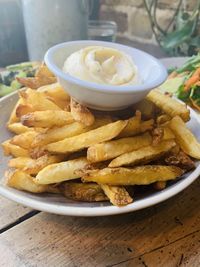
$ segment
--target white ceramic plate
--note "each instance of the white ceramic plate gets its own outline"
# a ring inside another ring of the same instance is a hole
[[[28,206],[34,209],[40,210],[48,212],[66,215],[85,216],[97,216],[117,214],[124,213],[137,210],[156,204],[169,198],[181,191],[192,183],[200,174],[200,161],[196,162],[196,169],[192,172],[188,173],[180,180],[173,183],[165,189],[163,191],[150,193],[135,200],[135,202],[125,207],[116,207],[111,205],[107,202],[103,203],[87,203],[74,201],[52,194],[45,194],[37,195],[16,190],[8,187],[4,184],[3,177],[4,173],[7,168],[7,164],[8,158],[4,157],[1,148],[0,155],[1,160],[0,165],[0,184],[0,193],[1,195],[26,206]],[[0,100],[0,133],[1,131],[0,142],[1,142],[9,138],[11,135],[6,128],[6,123],[10,113],[14,106],[18,97],[16,92]],[[200,141],[200,123],[199,116],[191,109],[191,119],[188,126]]]
[[[4,183],[4,173],[7,167],[8,158],[4,157],[1,148],[0,153],[1,162],[0,160],[0,194],[9,199],[34,209],[62,215],[85,216],[98,216],[118,214],[125,213],[145,208],[163,201],[175,195],[183,190],[191,184],[200,174],[200,161],[196,161],[196,169],[192,172],[187,173],[182,179],[172,183],[164,190],[157,192],[150,192],[135,199],[134,203],[128,205],[124,207],[118,207],[110,205],[108,202],[103,203],[88,203],[73,201],[57,195],[51,194],[42,194],[38,195],[20,191],[7,187]],[[7,139],[12,135],[6,130],[6,123],[11,112],[18,98],[17,93],[14,93],[6,97],[5,97],[0,100],[0,142],[1,142]],[[191,109],[191,119],[188,126],[197,137],[200,142],[200,117]]]

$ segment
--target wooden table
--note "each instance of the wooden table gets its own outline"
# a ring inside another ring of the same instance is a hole
[[[32,210],[0,197],[0,267],[47,267],[45,266],[54,267],[77,267],[82,266],[86,267],[117,266],[125,267],[129,266],[138,267],[175,267],[179,266],[200,267],[200,199],[199,195],[200,189],[200,178],[189,187],[181,193],[163,203],[147,209],[129,214],[109,217],[87,218],[60,216]]]
[[[134,266],[153,267],[162,266],[173,267],[177,266],[200,267],[200,199],[199,195],[200,189],[200,181],[199,179],[184,191],[176,196],[158,205],[144,210],[124,215],[107,217],[85,218],[61,216],[34,211],[1,198],[0,215],[0,254],[1,256],[0,267],[27,267],[44,266],[56,267],[65,266],[73,267],[85,266],[90,267],[99,266]]]

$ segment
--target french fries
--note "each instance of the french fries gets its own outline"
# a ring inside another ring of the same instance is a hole
[[[127,121],[115,121],[117,122],[110,123],[106,125],[90,131],[73,137],[64,139],[64,140],[53,143],[50,144],[46,147],[49,152],[56,153],[66,153],[78,151],[84,148],[86,148],[92,145],[112,139],[118,135],[125,127],[127,125]]]
[[[57,183],[74,179],[81,177],[78,171],[86,167],[89,163],[86,158],[82,157],[77,159],[71,160],[64,162],[49,165],[43,169],[37,174],[36,179],[35,181],[39,184],[50,184]]]
[[[101,188],[102,188],[105,194],[109,199],[112,204],[118,206],[124,206],[129,204],[133,202],[133,200],[130,196],[129,194],[123,186],[112,186],[104,184],[101,184]]]
[[[40,134],[38,134],[35,138],[33,142],[32,147],[42,146],[65,139],[66,138],[72,137],[102,126],[112,122],[110,117],[103,117],[101,118],[97,118],[92,126],[86,126],[83,124],[79,122],[74,122],[72,123],[58,128],[58,127],[50,129],[44,133]]]
[[[29,127],[34,127],[51,128],[57,126],[63,126],[63,125],[72,123],[74,120],[70,112],[65,111],[61,110],[47,110],[43,111],[36,111],[22,116],[21,119],[22,124]]]
[[[32,143],[34,139],[37,135],[38,133],[34,131],[28,131],[19,135],[14,136],[10,141],[11,144],[17,145],[23,148],[28,149],[30,148]]]
[[[194,158],[199,159],[200,159],[200,144],[195,137],[191,132],[186,126],[183,121],[179,116],[176,116],[170,121],[169,126],[173,132],[176,137],[176,140],[178,144],[185,153]]]
[[[4,153],[5,156],[9,156],[10,155],[14,157],[27,157],[29,156],[29,152],[28,150],[16,145],[12,144],[11,144],[10,140],[8,140],[4,142],[3,141],[2,146]]]
[[[65,182],[67,183],[63,183],[60,187],[61,192],[68,198],[75,200],[81,201],[92,202],[104,201],[108,200],[108,199],[104,193],[104,192],[101,187],[101,186],[95,183],[90,183],[72,182]]]
[[[111,159],[116,157],[124,153],[139,149],[139,148],[144,147],[150,145],[152,141],[152,137],[149,133],[145,133],[145,134],[139,136],[124,138],[119,139],[110,141],[103,143],[97,144],[89,147],[87,151],[87,157],[88,161],[93,162],[99,162]]]
[[[22,169],[24,171],[29,174],[34,175],[38,174],[38,172],[47,166],[51,164],[59,162],[63,160],[63,157],[59,156],[55,156],[45,155],[35,159],[34,159],[27,157],[20,157],[12,159],[9,161],[8,166],[14,168],[18,169]]]
[[[107,168],[100,170],[94,170],[86,171],[86,174],[81,178],[85,182],[95,182],[99,184],[105,184],[118,186],[125,185],[145,185],[160,181],[174,180],[175,179],[183,174],[183,170],[177,167],[173,166],[151,165],[146,165],[144,166],[136,167],[131,169],[125,168]]]
[[[34,78],[23,78],[19,81],[30,88],[23,88],[19,93],[19,99],[11,114],[7,126],[8,130],[15,134],[12,138],[2,143],[4,155],[14,157],[7,162],[12,171],[6,173],[8,186],[21,190],[33,193],[58,193],[76,201],[107,201],[119,207],[131,204],[134,200],[134,185],[152,185],[150,190],[161,190],[168,186],[167,181],[181,178],[182,174],[195,168],[195,163],[192,158],[200,159],[200,144],[186,126],[184,122],[189,120],[190,114],[186,106],[162,94],[156,89],[149,93],[146,98],[133,106],[121,111],[109,112],[90,110],[70,97],[58,83],[51,72],[43,63]]]
[[[173,118],[173,117],[178,115],[179,116],[186,122],[189,121],[190,117],[190,113],[189,109],[187,109],[186,105],[180,103],[174,99],[165,95],[157,89],[153,89],[146,97],[147,99],[152,102],[162,110],[168,115]]]
[[[110,162],[109,167],[117,167],[129,165],[133,166],[134,165],[141,164],[145,164],[150,162],[156,159],[166,153],[170,151],[176,144],[174,140],[169,140],[167,141],[162,141],[159,145],[155,146],[152,146],[152,145],[144,147],[135,151],[123,154]]]
[[[84,106],[77,102],[72,98],[71,99],[70,105],[71,111],[71,113],[75,121],[77,121],[82,123],[87,126],[91,126],[94,122],[95,120],[94,116],[87,107]]]
[[[28,174],[20,170],[16,170],[16,171],[9,173],[5,176],[7,176],[7,185],[11,187],[16,189],[25,191],[33,193],[41,193],[48,192],[55,193],[59,193],[59,189],[58,191],[55,187],[48,185],[41,185],[37,184],[34,182],[34,178]]]

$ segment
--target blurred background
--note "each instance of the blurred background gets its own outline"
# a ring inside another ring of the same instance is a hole
[[[103,0],[0,0],[0,67],[28,60],[42,60],[45,52],[51,46],[61,42],[82,39],[93,39],[117,42],[141,49],[148,52],[157,57],[180,56],[185,56],[197,54],[200,48],[200,21],[199,17],[200,7],[200,0]]]

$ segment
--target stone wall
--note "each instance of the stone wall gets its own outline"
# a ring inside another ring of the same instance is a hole
[[[144,6],[143,0],[101,0],[100,13],[100,19],[111,20],[115,21],[118,25],[117,40],[123,43],[136,46],[148,51],[160,57],[165,56],[165,53],[160,49],[158,49],[157,44],[152,32],[150,22],[146,10]],[[172,17],[174,13],[174,9],[177,7],[179,0],[158,0],[157,18],[160,26],[164,28],[168,23]],[[185,0],[185,6],[187,10],[192,11],[196,4],[197,0]]]

